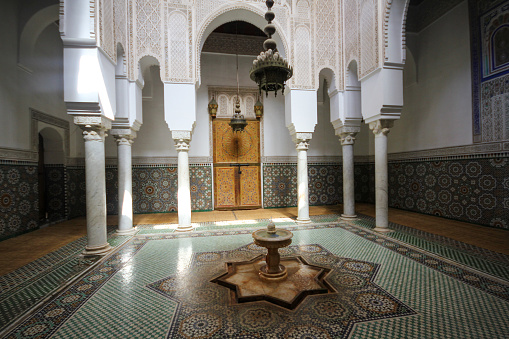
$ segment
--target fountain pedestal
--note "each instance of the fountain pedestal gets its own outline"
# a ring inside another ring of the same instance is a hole
[[[284,230],[276,230],[269,225],[268,229],[264,229],[256,231],[252,234],[255,244],[259,246],[267,248],[268,252],[266,256],[266,265],[263,265],[260,269],[259,274],[262,279],[273,281],[277,281],[284,280],[287,276],[286,267],[280,264],[280,259],[279,248],[285,247],[291,245],[293,235],[290,231]]]

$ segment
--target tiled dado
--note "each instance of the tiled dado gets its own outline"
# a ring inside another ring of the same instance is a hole
[[[148,166],[133,166],[132,172],[133,194],[133,213],[156,213],[177,211],[177,199],[178,171],[176,166],[150,165]],[[212,172],[210,164],[196,165],[190,164],[191,206],[193,211],[207,211],[212,210]],[[82,166],[68,169],[68,186],[70,217],[83,216],[86,211],[85,207],[86,201],[85,172]],[[107,213],[114,215],[118,214],[118,172],[116,166],[107,166],[106,171]]]
[[[389,177],[389,206],[416,212],[435,215],[472,223],[500,228],[509,229],[509,157],[493,158],[478,158],[432,161],[401,161],[390,163],[388,167]],[[374,164],[355,164],[356,201],[374,203]]]
[[[0,240],[8,238],[38,228],[38,177],[37,164],[12,161],[3,161],[0,164]]]
[[[55,222],[63,220],[67,218],[66,203],[66,168],[62,165],[45,165],[45,183],[46,187],[45,192],[45,196],[46,212],[48,213],[47,222]]]
[[[297,164],[265,163],[263,167],[263,185],[264,199],[263,204],[265,208],[275,208],[297,206]],[[309,205],[328,205],[337,204],[342,202],[342,166],[339,164],[316,164],[310,163],[308,166],[309,188]]]

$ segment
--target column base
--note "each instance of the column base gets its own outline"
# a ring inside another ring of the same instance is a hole
[[[373,229],[375,232],[386,233],[392,232],[392,230],[388,228],[382,227],[376,227]]]
[[[193,231],[195,227],[192,225],[185,225],[183,226],[179,225],[175,230],[175,232],[188,232]]]
[[[127,235],[127,236],[131,235],[135,235],[137,232],[138,231],[136,227],[131,228],[126,230],[123,230],[117,229],[116,233],[114,234],[119,235]]]
[[[86,246],[84,252],[83,250],[82,255],[87,256],[102,256],[107,254],[114,248],[112,247],[111,247],[109,243],[106,243],[106,244],[98,246]]]
[[[307,224],[311,223],[311,219],[307,218],[308,219],[301,219],[297,218],[296,221],[297,224]]]
[[[357,215],[349,215],[341,214],[341,218],[339,219],[348,221],[350,220],[354,220],[357,219]]]

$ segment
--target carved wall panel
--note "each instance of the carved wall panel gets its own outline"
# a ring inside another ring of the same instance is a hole
[[[230,118],[233,116],[234,112],[237,94],[237,88],[217,87],[209,86],[209,102],[214,97],[218,103],[217,118]],[[239,90],[240,104],[241,111],[245,118],[253,120],[257,118],[254,111],[254,105],[258,97],[258,89],[254,88],[242,88]],[[260,98],[263,104],[263,95]]]
[[[248,11],[262,17],[266,11],[265,0],[197,0],[193,1],[173,0],[118,0],[97,2],[99,8],[95,8],[96,2],[91,0],[91,22],[95,22],[96,14],[100,16],[99,26],[101,34],[98,40],[109,57],[116,62],[116,44],[121,43],[127,55],[128,75],[131,80],[137,76],[138,61],[144,56],[153,56],[159,61],[163,80],[171,82],[194,82],[200,75],[200,62],[201,44],[205,30],[220,15],[237,10]],[[322,68],[330,68],[336,73],[338,89],[343,88],[344,70],[351,60],[357,60],[360,79],[379,67],[383,53],[379,34],[388,24],[387,20],[381,23],[379,19],[385,17],[377,12],[382,9],[386,14],[393,0],[345,0],[299,1],[277,0],[272,10],[276,13],[275,23],[283,40],[286,56],[294,67],[295,75],[288,84],[293,88],[312,89],[318,86],[317,77]],[[95,24],[91,25],[91,35],[95,34]]]
[[[360,61],[359,58],[360,51],[359,48],[360,48],[359,39],[360,41],[359,32],[358,3],[357,0],[345,0],[344,4],[345,6],[344,21],[345,19],[345,29],[343,33],[345,41],[345,62],[344,69],[345,71],[352,60],[356,60],[358,65]]]
[[[378,11],[378,0],[362,0],[360,8],[360,48],[361,52],[360,65],[360,78],[364,77],[375,70],[378,66],[379,62],[379,40],[378,36],[379,32],[377,15]]]
[[[127,60],[128,53],[128,47],[129,49],[127,38],[128,34],[127,25],[128,16],[127,15],[127,0],[114,0],[114,16],[115,38],[114,48],[115,56],[115,62],[116,60],[116,47],[117,43],[121,44],[124,50],[124,55]]]
[[[152,56],[159,60],[161,64],[161,68],[163,68],[165,63],[162,57],[162,52],[164,44],[162,30],[163,25],[162,18],[162,8],[159,0],[136,1],[134,8],[135,12],[134,14],[135,22],[134,28],[135,44],[135,59],[134,67],[137,67],[137,62],[144,56]],[[136,74],[135,70],[132,74]]]
[[[337,80],[343,78],[338,73],[340,56],[339,49],[341,42],[338,35],[339,17],[339,2],[336,0],[324,0],[316,3],[315,27],[315,31],[319,32],[316,37],[314,50],[316,54],[316,67],[315,78],[319,77],[319,72],[324,68],[329,68],[334,71],[336,78],[336,88],[341,88],[339,83]]]
[[[115,34],[114,18],[113,11],[113,1],[100,1],[99,4],[99,45],[110,59],[116,62]]]

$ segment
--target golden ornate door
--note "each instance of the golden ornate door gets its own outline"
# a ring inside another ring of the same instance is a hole
[[[248,124],[243,132],[234,133],[229,125],[229,120],[213,119],[213,125],[214,165],[215,209],[256,208],[261,207],[260,168],[260,125],[258,120],[254,121],[248,121]]]

